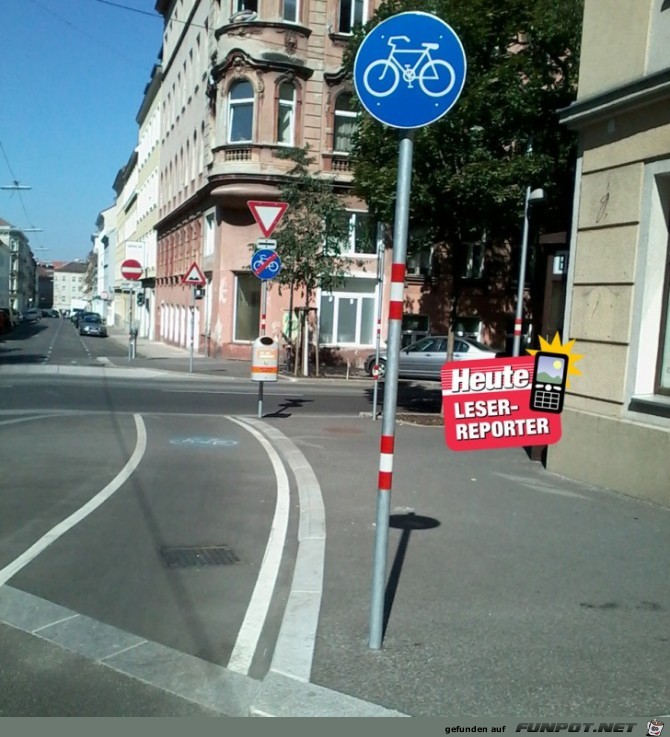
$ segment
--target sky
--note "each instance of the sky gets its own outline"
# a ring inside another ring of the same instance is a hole
[[[96,232],[97,215],[114,203],[113,182],[130,157],[138,141],[137,116],[150,75],[160,53],[163,26],[162,17],[156,13],[154,0],[0,0],[0,186],[10,185],[16,180],[32,189],[19,192],[0,189],[0,218],[19,228],[40,228],[42,232],[26,233],[37,260],[46,261],[85,259],[92,247],[91,235]]]

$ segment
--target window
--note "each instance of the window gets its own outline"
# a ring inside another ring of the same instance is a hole
[[[287,21],[294,22],[298,22],[298,0],[283,0],[283,19]]]
[[[347,153],[351,150],[353,134],[356,128],[358,115],[354,108],[355,102],[354,95],[348,92],[345,92],[338,95],[335,103],[334,118],[334,126],[333,151],[339,153]]]
[[[463,316],[458,316],[455,321],[454,327],[456,335],[462,336],[477,341],[481,340],[483,324],[481,319],[477,317]]]
[[[213,211],[205,214],[205,229],[204,238],[203,255],[206,257],[214,254],[215,234],[215,212]]]
[[[277,133],[277,142],[286,145],[293,145],[294,140],[296,97],[296,91],[294,85],[288,82],[283,82],[279,88],[278,110]]]
[[[660,339],[658,364],[657,391],[663,394],[670,394],[670,242],[666,252],[665,283],[663,294]]]
[[[352,278],[347,280],[341,290],[321,294],[319,316],[320,342],[324,344],[349,345],[372,345],[375,322],[375,280]]]
[[[228,143],[247,142],[252,141],[252,132],[254,101],[253,89],[251,83],[245,80],[236,82],[231,86],[228,97],[229,114],[228,119]]]
[[[340,0],[339,5],[339,19],[338,32],[347,34],[351,33],[355,25],[364,23],[365,13],[365,0]]]
[[[258,12],[258,0],[233,0],[233,13],[234,13],[246,10],[249,11]]]
[[[347,212],[346,216],[348,221],[349,229],[349,239],[342,247],[341,252],[344,254],[351,253],[373,255],[377,254],[377,232],[376,224],[368,213],[360,212]]]
[[[245,273],[236,275],[236,284],[234,334],[234,341],[252,341],[258,336],[260,321],[261,281],[253,274]]]
[[[406,272],[408,276],[430,276],[432,265],[432,255],[433,251],[432,247],[425,247],[407,256],[407,264]]]
[[[470,243],[465,244],[464,258],[461,275],[465,279],[481,279],[483,274],[485,254],[485,243],[480,242]]]

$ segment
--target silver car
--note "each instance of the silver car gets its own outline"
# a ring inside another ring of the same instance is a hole
[[[99,315],[94,313],[89,313],[80,319],[79,324],[79,335],[95,335],[101,337],[107,337],[107,328]]]
[[[399,355],[399,377],[439,380],[442,367],[446,363],[448,336],[428,336],[402,349]],[[463,361],[497,357],[498,351],[470,338],[456,337],[454,341],[453,361]],[[371,354],[365,361],[365,371],[372,377],[375,361],[375,354]],[[386,368],[386,351],[380,351],[379,368],[379,376],[384,377]]]

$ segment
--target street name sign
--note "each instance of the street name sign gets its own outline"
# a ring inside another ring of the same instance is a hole
[[[248,201],[248,206],[251,212],[265,237],[269,238],[288,207],[288,203],[283,202],[261,201]]]
[[[357,95],[367,112],[380,122],[393,128],[410,129],[422,127],[434,122],[447,113],[457,101],[465,83],[467,64],[464,50],[460,39],[448,24],[433,14],[417,11],[396,14],[381,22],[368,33],[359,47],[354,64],[354,84]]]

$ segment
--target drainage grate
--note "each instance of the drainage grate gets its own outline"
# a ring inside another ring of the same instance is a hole
[[[213,546],[190,547],[160,547],[159,552],[167,568],[175,568],[196,567],[216,565],[231,565],[239,562],[239,559],[227,545],[211,545]]]

